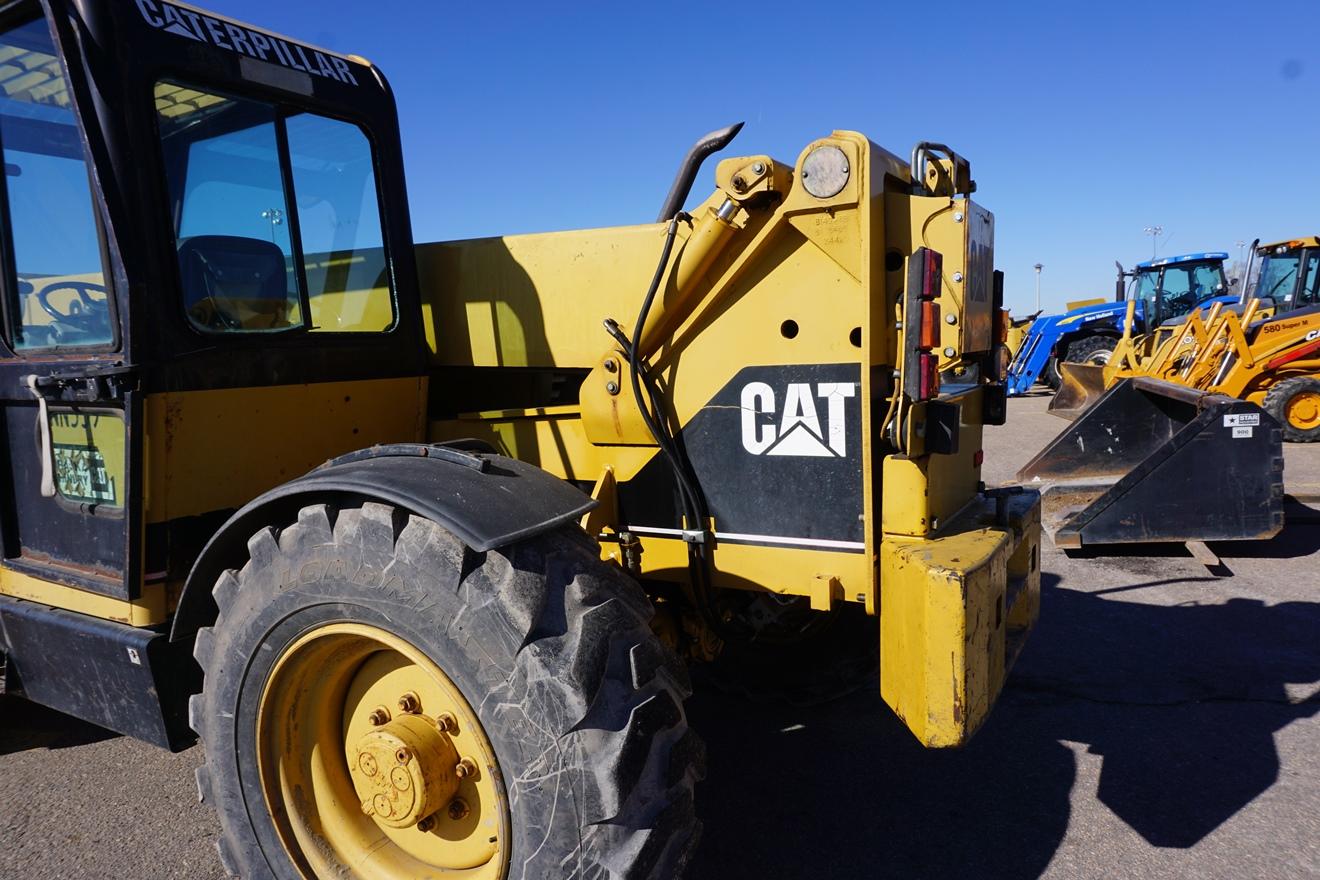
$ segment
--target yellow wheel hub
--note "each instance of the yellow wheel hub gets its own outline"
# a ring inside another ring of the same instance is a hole
[[[364,624],[337,623],[321,627],[299,637],[276,661],[262,691],[258,713],[257,764],[269,814],[289,855],[305,877],[348,877],[378,880],[455,875],[468,880],[498,880],[507,874],[509,830],[507,802],[496,758],[473,709],[444,672],[420,650],[394,635]]]
[[[355,788],[362,799],[362,810],[384,824],[397,828],[411,827],[447,806],[458,792],[459,782],[456,770],[461,760],[450,737],[438,729],[435,720],[415,714],[406,714],[366,734],[357,742],[349,766]]]
[[[1310,430],[1320,426],[1320,392],[1306,391],[1297,394],[1290,398],[1285,409],[1285,417],[1290,425],[1300,430]]]

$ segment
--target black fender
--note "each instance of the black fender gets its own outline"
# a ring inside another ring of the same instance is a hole
[[[204,547],[187,577],[173,621],[171,640],[186,639],[214,621],[217,611],[210,591],[225,569],[241,565],[247,558],[247,540],[263,526],[290,524],[304,506],[321,502],[374,501],[392,505],[438,523],[475,551],[483,552],[516,543],[574,521],[596,506],[596,502],[570,484],[530,464],[500,455],[484,444],[462,442],[448,445],[402,444],[376,447],[333,459],[304,476],[262,494],[230,517]]]

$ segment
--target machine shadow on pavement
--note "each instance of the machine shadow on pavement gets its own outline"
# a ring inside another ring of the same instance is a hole
[[[118,737],[120,734],[16,697],[0,695],[0,756],[36,749],[61,749],[90,744]]]
[[[1012,675],[996,710],[966,750],[950,752],[924,751],[871,692],[812,709],[747,703],[706,689],[695,696],[689,713],[708,741],[710,772],[697,797],[705,831],[692,876],[706,880],[763,877],[1035,878],[1046,869],[1069,828],[1071,791],[1079,780],[1074,748],[1101,756],[1098,800],[1154,847],[1191,848],[1274,784],[1281,769],[1272,734],[1294,721],[1320,713],[1320,602],[1270,604],[1236,597],[1211,604],[1167,606],[1134,602],[1129,588],[1103,595],[1060,586],[1057,575],[1044,575],[1041,624]]]

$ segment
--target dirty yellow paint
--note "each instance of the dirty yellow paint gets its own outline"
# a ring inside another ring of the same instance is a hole
[[[146,522],[153,523],[240,507],[264,492],[302,475],[331,458],[377,444],[419,441],[423,436],[427,381],[423,378],[409,378],[154,394],[145,402]]]
[[[130,601],[106,596],[44,580],[0,566],[0,594],[135,626],[150,626],[166,622],[169,611],[166,586],[162,584],[147,585],[143,589],[141,598]]]

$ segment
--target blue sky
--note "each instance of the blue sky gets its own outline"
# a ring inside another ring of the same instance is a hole
[[[997,266],[1006,272],[1007,301],[1018,315],[1034,307],[1033,263],[1042,262],[1042,305],[1055,309],[1068,299],[1112,294],[1115,259],[1129,265],[1152,255],[1144,226],[1163,225],[1160,255],[1205,250],[1238,251],[1235,241],[1319,233],[1320,116],[1314,108],[1320,89],[1320,18],[1313,4],[1165,3],[746,3],[437,3],[328,4],[311,0],[211,0],[217,11],[340,51],[368,56],[387,72],[399,103],[416,236],[428,240],[647,222],[653,220],[682,155],[695,137],[736,120],[748,123],[728,154],[768,153],[790,163],[808,141],[837,128],[856,129],[903,157],[917,140],[944,141],[971,159],[980,202],[997,214]],[[713,186],[713,163],[697,181],[699,194]]]

